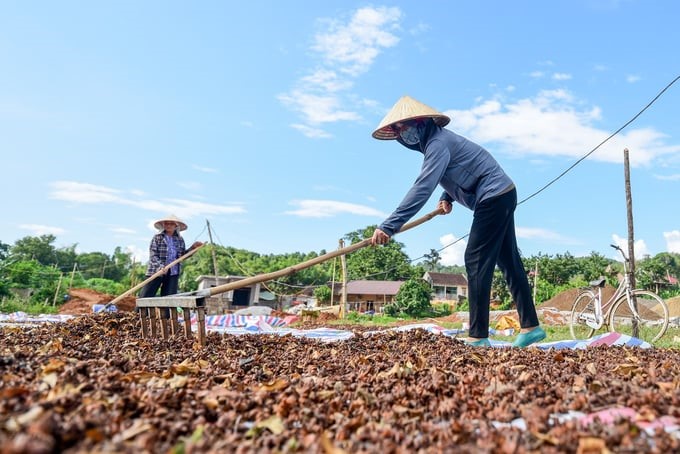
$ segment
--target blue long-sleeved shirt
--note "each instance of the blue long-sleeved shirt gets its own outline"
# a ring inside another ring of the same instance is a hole
[[[482,201],[504,193],[514,187],[514,183],[488,151],[479,145],[451,131],[432,124],[424,133],[418,146],[409,148],[419,149],[424,155],[424,159],[420,174],[400,204],[394,211],[379,227],[382,231],[391,236],[395,233],[425,205],[438,185],[445,189],[440,200],[454,201],[472,210]]]

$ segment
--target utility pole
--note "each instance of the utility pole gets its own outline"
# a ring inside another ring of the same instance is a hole
[[[343,281],[342,290],[341,304],[339,316],[344,319],[346,310],[347,302],[347,275],[346,260],[346,256],[347,255],[343,254],[339,257],[341,258],[342,276]],[[344,248],[344,240],[341,239],[339,244],[341,249]]]
[[[61,286],[62,279],[63,277],[63,273],[61,273],[59,277],[59,278],[55,293],[52,306],[55,306],[56,304],[57,297],[58,297]]]
[[[627,216],[628,232],[628,238],[629,276],[631,287],[636,289],[635,270],[634,239],[634,226],[632,206],[632,196],[630,180],[629,149],[625,148],[624,151],[624,171],[626,202]],[[639,329],[636,318],[632,317],[632,332],[634,337],[639,337]],[[637,302],[634,295],[631,295],[632,303],[637,312]]]
[[[337,257],[333,259],[332,271],[331,290],[330,305],[332,308],[334,299],[335,277],[335,273]]]
[[[207,227],[210,241],[211,245],[212,258],[214,270],[215,281],[215,285],[219,285],[217,281],[219,276],[217,262],[216,258],[215,247],[212,236],[209,220],[206,219]]]
[[[536,304],[537,290],[538,269],[538,257],[535,264],[534,279],[533,298],[534,304]]]
[[[136,276],[135,272],[136,264],[136,257],[133,255],[131,267],[130,278],[130,286],[133,287],[136,285]]]
[[[74,275],[77,267],[77,262],[75,262],[71,273],[69,284],[69,289],[73,288],[72,287],[72,284],[74,279]]]

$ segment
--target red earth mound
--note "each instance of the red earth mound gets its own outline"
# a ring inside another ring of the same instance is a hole
[[[59,312],[61,314],[77,315],[93,313],[93,306],[97,304],[106,304],[113,300],[115,296],[97,292],[96,290],[81,288],[75,288],[68,291],[70,299],[60,307]],[[119,311],[134,311],[136,304],[136,296],[129,296],[118,301],[115,305]]]

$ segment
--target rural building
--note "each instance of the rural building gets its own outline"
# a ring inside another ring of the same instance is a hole
[[[422,278],[428,282],[433,290],[433,300],[438,301],[457,302],[467,297],[468,291],[468,284],[467,279],[463,274],[453,273],[446,273],[426,272]]]
[[[220,314],[225,313],[230,310],[236,310],[255,305],[262,305],[275,307],[276,301],[272,294],[261,289],[260,284],[252,284],[252,285],[222,293],[206,298],[206,312],[209,314]],[[198,285],[198,290],[202,290],[246,279],[242,276],[225,276],[201,275],[196,278]]]
[[[394,302],[396,296],[400,288],[404,281],[355,280],[347,282],[347,311],[354,311],[362,313],[372,311],[376,313],[381,313],[385,305]],[[336,285],[335,290],[334,299],[339,300],[342,294],[342,285]]]

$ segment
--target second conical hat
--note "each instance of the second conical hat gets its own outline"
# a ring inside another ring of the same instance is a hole
[[[397,138],[397,134],[391,127],[396,123],[421,118],[432,118],[436,124],[442,127],[451,122],[449,117],[422,103],[408,96],[402,96],[383,119],[377,128],[372,134],[373,138],[384,140],[391,140]]]
[[[158,220],[154,223],[154,227],[162,231],[164,227],[163,222],[167,221],[176,223],[177,226],[180,231],[184,231],[188,228],[187,224],[174,215],[172,214],[168,216]]]

